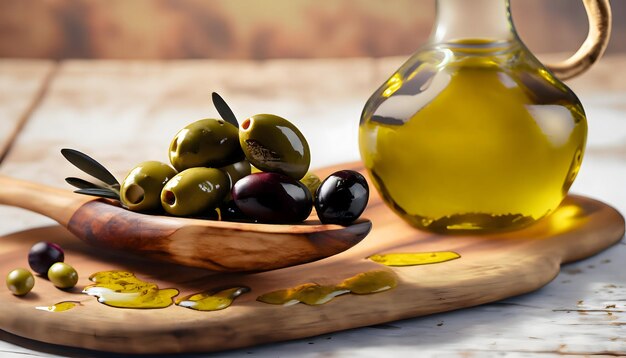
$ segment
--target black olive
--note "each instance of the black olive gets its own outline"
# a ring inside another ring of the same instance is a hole
[[[316,192],[315,199],[315,205],[318,217],[322,223],[329,224],[334,224],[347,225],[355,221],[362,213],[366,208],[369,196],[369,188],[366,180],[360,173],[349,170],[342,170],[332,174],[322,182]]]
[[[229,200],[224,202],[219,208],[220,214],[220,218],[222,221],[237,222],[255,222],[255,220],[247,216],[238,208],[233,200]]]
[[[275,173],[255,173],[240,179],[234,186],[232,190],[232,197],[238,208],[247,216],[263,223],[295,223],[304,221],[309,215],[312,209],[312,197],[306,186],[300,182],[286,175]]]
[[[64,252],[59,245],[49,242],[38,242],[32,246],[29,252],[28,259],[29,264],[32,270],[45,277],[47,274],[50,267],[55,263],[64,261]]]

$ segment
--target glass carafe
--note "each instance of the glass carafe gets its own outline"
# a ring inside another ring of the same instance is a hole
[[[607,42],[610,24],[608,1],[584,0],[591,22],[589,37],[581,49],[569,60],[557,66],[545,66],[534,57],[517,36],[510,17],[509,0],[437,0],[437,19],[429,41],[393,74],[367,101],[361,117],[359,138],[362,160],[376,188],[384,200],[401,218],[418,228],[439,232],[488,232],[520,228],[536,221],[556,209],[566,195],[579,170],[584,153],[587,125],[584,109],[575,94],[555,76],[570,77],[582,72],[602,54]]]

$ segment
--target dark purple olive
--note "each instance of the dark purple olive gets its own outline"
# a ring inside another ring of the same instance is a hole
[[[233,200],[230,200],[223,203],[219,206],[220,216],[221,221],[237,222],[254,222],[255,220],[245,215],[237,206]]]
[[[55,263],[64,261],[64,253],[60,246],[54,243],[46,242],[38,242],[32,246],[29,252],[28,259],[29,264],[32,270],[39,274],[39,275],[46,276],[50,267]]]
[[[362,213],[366,208],[369,196],[369,188],[366,180],[360,173],[349,170],[342,170],[334,173],[325,179],[316,191],[315,200],[315,205],[318,217],[322,223],[329,224],[334,224],[347,225],[355,221]]]
[[[218,221],[220,220],[220,216],[216,209],[211,209],[196,215],[188,216],[191,218],[205,220],[209,220]]]
[[[232,197],[238,208],[247,216],[263,223],[295,223],[304,221],[309,215],[312,209],[312,195],[304,184],[288,176],[277,173],[255,173],[240,179],[234,186],[232,190]]]

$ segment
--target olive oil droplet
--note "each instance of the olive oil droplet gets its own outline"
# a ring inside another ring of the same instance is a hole
[[[271,292],[262,295],[257,298],[258,301],[270,304],[274,304],[287,306],[299,303],[303,303],[309,305],[320,305],[328,302],[340,295],[351,293],[360,295],[381,292],[394,288],[397,284],[396,276],[392,272],[386,271],[369,271],[349,278],[336,285],[321,285],[314,283],[307,283],[290,288]]]
[[[261,302],[272,304],[278,304],[288,306],[299,303],[303,303],[309,305],[318,305],[326,303],[333,299],[335,297],[349,292],[348,290],[340,289],[335,286],[323,286],[313,283],[306,283],[292,288],[270,292],[258,297],[257,300]]]
[[[183,297],[176,300],[176,305],[187,308],[200,311],[212,311],[221,310],[229,307],[236,298],[250,291],[250,288],[246,287],[234,287],[232,288],[224,289],[217,292],[213,291],[202,292]]]
[[[345,280],[337,287],[343,288],[354,294],[358,294],[360,295],[381,292],[396,287],[397,283],[395,275],[388,271],[368,271],[370,272],[361,273]]]
[[[87,287],[82,291],[89,295],[98,297],[99,302],[109,306],[120,308],[141,308],[145,309],[162,308],[170,306],[173,302],[172,298],[180,292],[176,289],[159,289],[156,284],[143,281],[137,278],[133,273],[124,271],[103,271],[91,275],[89,279],[96,284]]]
[[[406,253],[400,253],[378,254],[373,255],[368,258],[373,261],[388,266],[407,266],[422,265],[440,263],[456,259],[461,257],[458,253],[449,251],[444,251],[440,252],[428,252]]]
[[[75,307],[76,306],[81,305],[81,303],[76,301],[63,301],[55,304],[51,306],[42,306],[34,307],[38,310],[41,310],[51,312],[61,312],[69,310]]]

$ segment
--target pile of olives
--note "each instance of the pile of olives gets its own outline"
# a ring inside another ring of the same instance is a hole
[[[367,182],[358,172],[346,170],[335,173],[323,182],[313,173],[308,172],[310,161],[310,150],[307,141],[299,129],[286,119],[272,114],[258,114],[245,119],[240,126],[230,110],[219,96],[216,104],[214,93],[214,102],[223,119],[201,119],[186,126],[176,133],[169,147],[169,159],[171,166],[165,163],[154,161],[143,162],[132,169],[120,185],[120,200],[123,206],[133,211],[152,213],[164,211],[170,215],[236,221],[283,224],[302,222],[309,216],[314,205],[320,220],[325,223],[348,225],[358,218],[365,208],[369,194]]]
[[[64,262],[64,253],[60,246],[56,244],[48,242],[38,242],[32,246],[29,252],[28,259],[29,265],[33,271],[43,277],[47,277],[56,287],[63,289],[68,289],[74,287],[78,280],[78,275],[75,269],[71,266]],[[9,290],[15,295],[20,296],[25,295],[33,289],[35,282],[34,278],[31,272],[21,267],[10,272],[6,278],[6,284]]]

